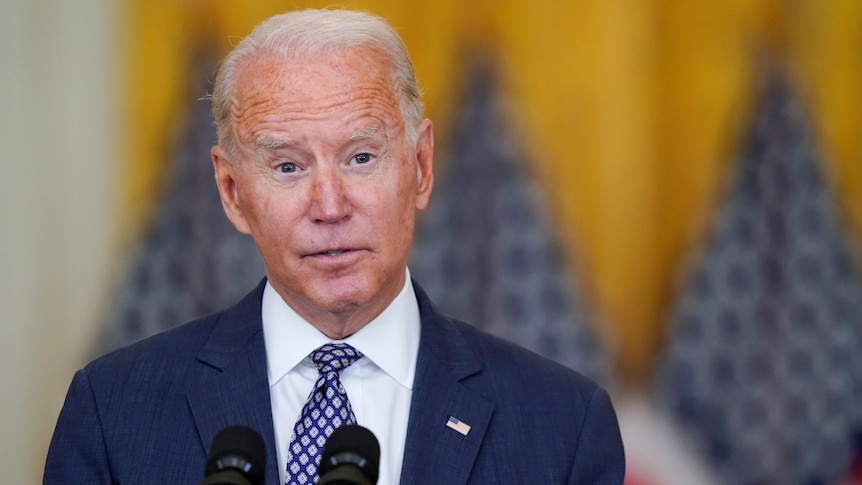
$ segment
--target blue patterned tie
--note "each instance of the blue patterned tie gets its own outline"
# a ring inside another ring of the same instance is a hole
[[[318,467],[322,451],[327,439],[335,429],[344,424],[356,424],[356,419],[344,388],[339,379],[340,372],[363,356],[359,351],[345,343],[332,343],[321,346],[310,354],[318,369],[319,376],[297,421],[286,458],[287,468],[286,485],[303,485],[316,483]]]

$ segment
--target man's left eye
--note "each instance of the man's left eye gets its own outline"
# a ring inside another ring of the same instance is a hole
[[[372,155],[368,153],[359,153],[353,157],[353,159],[356,163],[361,164],[367,163],[371,161],[372,159]]]

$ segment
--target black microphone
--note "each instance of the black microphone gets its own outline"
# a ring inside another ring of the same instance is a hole
[[[266,458],[266,448],[262,437],[254,430],[246,426],[236,425],[222,429],[213,439],[203,481],[198,485],[263,485],[264,477]]]
[[[359,425],[345,425],[336,429],[328,439],[324,447],[319,468],[319,478],[318,485],[373,485],[377,483],[379,472],[380,448],[378,441],[371,431]]]

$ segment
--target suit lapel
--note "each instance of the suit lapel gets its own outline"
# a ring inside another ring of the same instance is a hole
[[[412,398],[401,478],[401,484],[445,483],[451,485],[467,483],[493,412],[494,404],[472,391],[466,384],[468,380],[482,379],[482,365],[470,349],[459,330],[447,319],[434,309],[425,293],[414,283],[422,321],[421,336],[414,389]],[[471,427],[466,435],[446,425],[451,416]]]
[[[279,480],[266,363],[266,358],[260,311],[263,286],[262,282],[260,286],[235,306],[223,314],[198,356],[199,365],[209,367],[209,375],[188,391],[187,398],[204,446],[208,452],[215,434],[229,425],[244,425],[255,429],[264,439],[267,451],[266,484],[278,484]]]
[[[400,484],[421,484],[442,483],[454,485],[467,483],[494,409],[493,404],[466,385],[481,386],[482,366],[455,325],[434,309],[424,291],[414,283],[421,316],[421,338]],[[188,391],[187,398],[204,447],[208,451],[214,437],[220,430],[230,425],[241,424],[257,430],[265,440],[267,451],[266,484],[277,485],[279,481],[260,308],[264,282],[260,286],[234,307],[223,314],[198,356],[203,374],[210,374]],[[470,430],[465,434],[446,426],[450,416],[469,426]]]

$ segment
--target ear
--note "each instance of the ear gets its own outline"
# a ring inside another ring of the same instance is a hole
[[[428,119],[424,119],[420,124],[418,134],[416,147],[417,175],[418,180],[416,206],[416,210],[423,210],[428,204],[433,186],[433,157],[434,149],[433,126],[432,122]]]
[[[219,146],[214,146],[211,150],[211,154],[216,182],[219,193],[225,214],[238,232],[245,234],[250,234],[249,226],[244,214],[243,207],[236,179],[238,175],[239,168],[238,164],[232,163],[228,158],[224,150]]]

